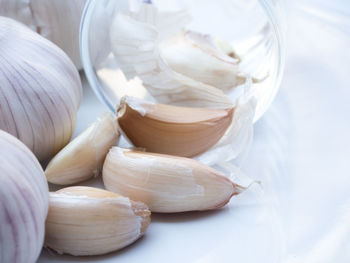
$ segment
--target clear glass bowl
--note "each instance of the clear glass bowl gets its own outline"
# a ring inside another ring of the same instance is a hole
[[[259,119],[269,107],[279,88],[283,72],[285,55],[283,9],[280,1],[272,0],[249,0],[245,1],[237,0],[152,0],[154,4],[161,10],[174,11],[185,9],[191,14],[192,21],[187,28],[223,39],[231,44],[242,60],[242,69],[256,78],[263,80],[253,85],[253,91],[258,103],[255,116],[255,120]],[[113,19],[118,12],[129,10],[129,5],[139,4],[142,0],[89,0],[86,5],[82,19],[80,31],[80,44],[83,66],[90,85],[98,97],[113,111],[119,103],[119,99],[126,94],[140,97],[144,94],[133,94],[130,90],[120,87],[118,74],[119,68],[114,64],[115,59],[111,50],[110,37],[110,29]]]

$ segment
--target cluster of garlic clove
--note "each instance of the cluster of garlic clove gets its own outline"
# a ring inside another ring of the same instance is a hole
[[[108,191],[95,188],[78,186],[65,188],[49,194],[49,210],[47,183],[42,169],[28,149],[9,134],[0,131],[0,164],[0,193],[3,212],[0,216],[12,230],[21,232],[20,238],[11,238],[10,233],[1,231],[0,262],[35,262],[43,245],[44,221],[48,210],[45,231],[45,246],[58,252],[77,256],[100,255],[121,249],[134,242],[144,234],[150,223],[151,212],[170,213],[216,209],[226,205],[232,197],[247,189],[209,166],[238,156],[250,143],[255,105],[254,100],[245,94],[232,103],[226,93],[251,80],[239,71],[240,60],[227,43],[192,31],[183,30],[190,17],[185,12],[159,13],[152,3],[147,1],[142,4],[139,11],[117,14],[112,26],[111,37],[113,51],[127,77],[140,77],[144,85],[157,100],[166,104],[152,103],[130,97],[124,97],[117,109],[117,116],[105,113],[68,144],[74,130],[76,114],[81,98],[81,85],[79,76],[71,61],[59,48],[19,23],[7,18],[0,17],[0,115],[0,128],[16,136],[30,148],[41,161],[52,159],[44,171],[48,182],[60,185],[77,184],[101,173],[104,186]],[[0,0],[0,5],[7,15],[18,18],[65,49],[77,63],[74,34],[77,16],[70,20],[71,16],[80,12],[85,1],[42,1],[38,0],[24,1]],[[147,152],[116,147],[121,133],[136,147],[145,148]],[[73,30],[66,34],[58,27],[51,27],[52,22]],[[17,221],[10,219],[21,214]],[[63,15],[71,12],[68,19]],[[56,7],[59,12],[52,14]]]
[[[45,172],[49,182],[64,185],[79,183],[90,178],[103,165],[102,178],[106,189],[146,204],[152,212],[170,213],[213,209],[220,208],[230,201],[231,197],[242,192],[245,188],[233,182],[222,173],[196,160],[180,156],[192,156],[205,151],[217,142],[225,133],[234,115],[234,108],[222,110],[199,108],[188,108],[151,103],[130,97],[124,97],[115,117],[108,113],[104,114],[86,130],[77,137],[52,159]],[[117,143],[119,136],[119,131],[128,136],[135,145],[141,148],[146,148],[149,152],[114,147]],[[61,248],[62,253],[73,253]],[[173,154],[158,154],[162,152]]]
[[[224,127],[219,125],[213,130],[217,137],[210,135],[206,141],[203,136],[196,140],[208,145],[201,150],[194,148],[197,152],[176,154],[176,147],[166,147],[166,151],[159,146],[158,138],[164,138],[157,132],[151,133],[143,141],[144,133],[136,135],[137,130],[125,127],[131,123],[123,125],[122,130],[134,145],[144,147],[148,150],[163,153],[194,157],[208,165],[217,164],[223,157],[226,162],[236,158],[249,147],[252,137],[253,121],[256,105],[255,99],[251,93],[251,87],[255,79],[250,78],[247,74],[242,73],[240,68],[241,60],[229,43],[185,28],[191,19],[190,15],[186,11],[170,12],[159,11],[151,1],[140,4],[138,9],[116,14],[110,29],[110,39],[112,51],[116,62],[129,80],[136,77],[140,78],[145,89],[160,103],[184,107],[194,107],[221,110],[235,109],[220,123],[225,123]],[[129,108],[119,122],[128,122],[125,118],[132,118]],[[152,113],[141,121],[147,120]],[[184,119],[189,114],[182,114]],[[188,142],[188,149],[192,144]],[[227,120],[231,120],[227,126]]]
[[[0,129],[4,130],[20,139],[23,143],[29,147],[40,161],[47,161],[69,142],[75,128],[77,111],[82,97],[82,89],[79,73],[71,61],[64,52],[55,45],[20,23],[8,18],[0,17],[0,105]]]
[[[12,18],[25,24],[33,30],[40,34],[54,43],[67,53],[78,69],[82,68],[79,49],[79,29],[81,16],[86,2],[86,0],[15,0],[0,0],[0,16],[6,16]]]

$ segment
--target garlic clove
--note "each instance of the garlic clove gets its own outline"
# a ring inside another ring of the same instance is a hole
[[[111,42],[111,46],[114,56],[127,78],[131,79],[137,76],[142,80],[144,85],[156,100],[162,103],[182,106],[226,108],[230,107],[232,104],[229,98],[225,95],[223,91],[215,87],[208,85],[174,70],[170,67],[162,54],[159,44],[161,42],[182,29],[186,25],[190,19],[189,15],[183,11],[177,12],[161,13],[155,8],[153,4],[142,4],[138,12],[118,13],[113,21],[110,31]]]
[[[226,54],[210,35],[205,35],[197,33],[193,31],[183,31],[163,41],[160,45],[160,51],[162,56],[169,66],[173,70],[181,74],[198,81],[222,90],[226,92],[235,87],[244,84],[246,80],[246,76],[242,75],[239,68],[239,60]],[[222,45],[229,45],[225,44],[221,41]]]
[[[118,124],[115,116],[108,112],[104,114],[88,128],[73,140],[54,157],[48,165],[45,171],[48,182],[61,185],[67,185],[77,183],[98,175],[101,171],[104,160],[110,148],[117,144],[119,137]]]
[[[232,196],[240,193],[244,188],[235,184],[231,181],[223,174],[195,160],[187,158],[181,157],[122,149],[114,146],[110,151],[106,158],[103,169],[103,178],[105,189],[128,196],[134,200],[141,201],[148,205],[152,212],[170,213],[179,212],[214,209],[219,208],[228,203]]]
[[[100,189],[88,187],[69,187],[50,194],[50,204],[49,211],[46,223],[46,233],[45,246],[50,248],[60,253],[70,254],[76,256],[101,255],[123,248],[134,242],[144,234],[150,222],[150,212],[147,207],[142,203],[132,201],[128,198]]]
[[[218,142],[231,124],[234,113],[234,108],[224,109],[191,108],[187,107],[180,107],[168,105],[151,103],[138,99],[130,97],[124,97],[117,111],[118,121],[120,127],[126,136],[135,146],[144,148],[148,151],[190,157],[203,153]]]

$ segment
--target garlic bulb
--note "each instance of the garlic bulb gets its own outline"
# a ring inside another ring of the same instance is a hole
[[[32,150],[40,161],[48,160],[69,142],[75,127],[77,110],[82,96],[82,91],[80,77],[73,64],[63,51],[50,42],[20,23],[8,18],[0,17],[0,106],[0,128],[17,137]]]
[[[103,169],[103,179],[106,189],[123,195],[128,196],[134,200],[143,202],[148,205],[152,212],[158,212],[167,213],[214,209],[219,208],[228,203],[232,196],[240,193],[244,188],[235,184],[231,181],[223,174],[215,170],[192,159],[167,155],[129,150],[113,147],[107,156]]]
[[[150,212],[145,204],[132,201],[130,199],[108,191],[89,187],[69,187],[50,194],[50,204],[49,211],[46,223],[46,231],[45,246],[55,250],[60,254],[65,253],[77,256],[98,255],[105,254],[122,248],[134,242],[144,234],[150,222]]]
[[[184,11],[174,12],[159,12],[152,3],[144,3],[137,12],[124,12],[116,15],[110,30],[112,50],[117,62],[129,80],[137,75],[151,94],[161,103],[185,106],[227,108],[232,104],[223,91],[227,91],[246,82],[247,78],[239,70],[239,64],[240,60],[228,55],[215,40],[209,36],[190,31],[184,31],[184,27],[190,19],[189,15]]]
[[[29,27],[34,30],[36,30],[36,27],[33,22],[33,17],[30,5],[30,0],[0,0],[0,16],[4,16],[12,18],[27,25]]]
[[[105,158],[111,147],[116,145],[120,135],[118,130],[118,126],[116,118],[112,113],[108,112],[104,114],[88,128],[63,148],[49,163],[45,171],[48,182],[61,185],[67,185],[77,183],[99,175]]]
[[[45,222],[48,209],[48,187],[43,170],[35,157],[24,144],[5,132],[0,131],[0,220],[1,224],[0,229],[0,262],[5,263],[21,263],[36,262],[42,248],[44,238]]]
[[[65,51],[72,60],[78,69],[82,67],[80,59],[79,44],[79,32],[80,20],[86,0],[15,0],[0,0],[0,15],[10,17],[23,23],[24,23],[32,29],[53,42]]]

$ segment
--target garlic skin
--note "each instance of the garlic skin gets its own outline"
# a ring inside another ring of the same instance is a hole
[[[114,147],[110,151],[106,158],[103,169],[103,180],[106,189],[127,196],[135,200],[143,202],[148,205],[152,212],[170,213],[203,210],[207,210],[219,208],[228,203],[232,196],[238,194],[245,189],[231,181],[223,174],[199,162],[192,159],[161,154],[157,154],[145,152],[141,152]]]
[[[38,33],[53,42],[66,52],[66,53],[72,60],[78,69],[82,68],[80,57],[79,44],[79,29],[81,16],[86,2],[86,0],[15,0],[0,0],[0,15],[12,18],[25,24]]]
[[[70,254],[76,256],[85,256],[100,255],[115,251],[129,245],[134,242],[144,234],[150,222],[150,212],[145,204],[132,201],[128,198],[104,190],[88,187],[69,187],[50,194],[50,204],[49,211],[46,223],[46,231],[45,246],[50,248],[61,254]]]
[[[20,139],[23,143],[29,147],[40,161],[45,161],[49,159],[68,143],[73,133],[76,122],[76,115],[82,96],[82,90],[80,77],[74,65],[64,52],[52,43],[29,29],[25,26],[9,18],[0,17],[0,82],[0,116],[0,128]]]
[[[162,55],[159,45],[162,41],[181,31],[190,19],[189,15],[183,11],[168,13],[159,13],[157,9],[151,4],[142,4],[138,12],[118,13],[115,17],[110,29],[111,48],[115,57],[116,61],[128,79],[138,76],[142,80],[144,85],[151,94],[159,103],[183,106],[198,107],[228,108],[233,105],[229,98],[219,89],[196,80],[172,69]]]
[[[208,35],[204,35],[193,31],[184,30],[191,18],[185,11],[173,12],[160,12],[152,3],[146,3],[141,5],[138,11],[121,13],[116,15],[110,30],[111,40],[111,45],[116,61],[128,79],[138,76],[143,82],[148,91],[161,103],[185,106],[227,108],[231,103],[225,93],[240,85],[244,84],[247,80],[247,76],[240,72],[240,59],[236,57],[232,50],[227,54],[229,44],[223,41],[218,41]]]
[[[94,176],[98,176],[101,172],[104,160],[111,147],[117,145],[120,135],[116,118],[111,112],[106,112],[77,137],[74,139],[59,152],[49,163],[45,171],[48,182],[61,185],[68,185],[81,182]]]
[[[14,137],[7,133],[0,130],[0,220],[1,224],[0,231],[0,262],[5,263],[21,263],[36,262],[42,249],[44,239],[45,221],[48,209],[48,187],[44,173],[38,161],[29,149],[22,143]]]
[[[255,113],[256,105],[256,98],[244,95],[238,99],[233,109],[235,109],[231,125],[226,131],[223,137],[211,148],[207,151],[201,154],[196,156],[195,159],[207,165],[211,166],[220,163],[230,162],[243,154],[248,151],[251,145],[253,138],[254,129],[253,128],[253,122]]]
[[[120,105],[117,111],[118,121],[120,127],[126,137],[132,142],[134,146],[144,148],[148,151],[187,157],[192,157],[200,154],[206,151],[216,144],[223,136],[231,124],[234,114],[234,108],[222,109],[197,108],[183,107],[153,103],[130,97],[124,97],[121,101]]]

